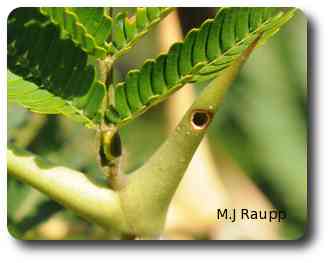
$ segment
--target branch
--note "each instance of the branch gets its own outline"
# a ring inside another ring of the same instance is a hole
[[[111,231],[123,233],[128,233],[128,227],[125,221],[125,217],[121,208],[118,194],[104,187],[92,183],[84,174],[64,167],[55,166],[28,152],[14,148],[13,146],[8,146],[7,155],[7,162],[8,174],[44,193],[59,203],[75,212],[87,220],[98,224]]]
[[[160,234],[163,229],[168,207],[177,188],[193,156],[218,108],[222,103],[225,93],[234,80],[241,66],[255,47],[257,39],[232,66],[226,70],[206,88],[202,93],[195,101],[176,128],[166,141],[148,161],[148,162],[129,176],[128,184],[120,193],[122,204],[128,223],[135,234],[147,238],[152,238]]]
[[[121,143],[120,136],[118,132],[116,127],[112,125],[108,125],[104,123],[104,115],[105,111],[109,106],[113,98],[113,91],[110,87],[113,81],[113,59],[109,54],[104,60],[98,59],[97,62],[97,67],[99,74],[99,79],[105,84],[107,89],[107,93],[103,100],[102,107],[102,120],[99,131],[99,137],[100,141],[99,146],[99,157],[101,161],[101,165],[105,168],[103,170],[108,180],[108,185],[111,189],[116,190],[124,185],[125,179],[122,175],[120,171],[121,151]],[[106,153],[110,151],[106,151],[107,147],[111,147],[111,143],[115,141],[116,148],[118,155],[112,156],[109,159]],[[117,140],[113,140],[114,137]]]

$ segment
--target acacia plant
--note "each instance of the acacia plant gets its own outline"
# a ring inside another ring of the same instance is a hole
[[[161,234],[170,202],[191,159],[206,132],[209,125],[222,102],[226,91],[235,79],[240,68],[253,50],[262,44],[293,16],[295,9],[267,8],[220,8],[215,17],[207,20],[198,28],[194,28],[187,34],[182,42],[174,43],[166,54],[145,61],[139,69],[133,69],[128,72],[123,82],[115,83],[111,72],[118,60],[133,48],[135,44],[175,8],[136,8],[133,15],[122,12],[112,15],[110,8],[66,8],[17,8],[8,16],[8,100],[19,104],[33,112],[44,114],[61,114],[96,131],[95,136],[99,136],[99,159],[108,182],[104,185],[96,184],[80,172],[52,164],[33,154],[9,145],[7,156],[9,175],[37,189],[65,207],[70,209],[87,220],[100,225],[117,237],[155,238]],[[120,129],[188,83],[205,82],[209,82],[186,113],[174,131],[145,164],[130,174],[124,174],[120,169],[121,150]]]

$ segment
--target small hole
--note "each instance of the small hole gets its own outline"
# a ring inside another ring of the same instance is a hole
[[[210,112],[206,111],[198,110],[196,111],[194,111],[192,115],[191,121],[194,129],[203,129],[207,127],[209,123],[210,119]]]

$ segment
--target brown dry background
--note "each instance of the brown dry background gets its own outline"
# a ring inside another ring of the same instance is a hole
[[[307,124],[308,120],[307,91],[307,21],[303,14],[299,12],[282,30],[263,46],[257,49],[245,65],[235,83],[226,96],[225,101],[210,128],[207,136],[199,148],[173,200],[169,212],[163,239],[297,239],[303,237],[307,221]],[[89,130],[62,117],[33,114],[16,105],[9,104],[7,121],[8,129],[8,142],[16,144],[55,162],[81,171],[98,180],[105,180],[96,160],[97,150],[97,142],[94,131]],[[8,227],[13,235],[26,239],[109,239],[108,235],[100,227],[85,221],[47,198],[48,197],[8,177]],[[187,85],[165,102],[154,108],[122,129],[121,134],[124,147],[123,169],[128,172],[142,165],[146,160],[166,138],[195,97],[207,83],[193,86]],[[128,70],[140,66],[146,58],[154,58],[161,52],[166,52],[172,43],[181,39],[190,28],[199,26],[207,17],[213,17],[218,8],[180,8],[178,12],[167,17],[136,45],[137,46],[116,65],[114,74],[117,81],[122,80]],[[281,223],[258,221],[239,221],[235,223],[217,222],[217,208],[247,208],[257,210],[281,209],[287,212],[288,218]],[[130,8],[116,8],[115,12],[125,9],[129,12]]]

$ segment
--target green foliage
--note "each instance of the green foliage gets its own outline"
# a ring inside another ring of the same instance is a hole
[[[8,102],[18,103],[33,112],[41,113],[46,114],[62,114],[78,122],[83,123],[89,127],[93,127],[95,124],[88,118],[77,108],[70,103],[60,97],[56,96],[50,92],[46,90],[41,89],[36,85],[19,77],[8,71],[7,85],[8,89]]]
[[[281,9],[263,8],[222,8],[214,19],[209,19],[205,21],[199,29],[194,29],[189,32],[182,43],[174,43],[167,54],[162,54],[154,60],[147,60],[140,70],[133,70],[129,71],[124,82],[118,83],[114,88],[114,105],[110,106],[106,113],[106,117],[108,122],[116,124],[120,126],[140,115],[152,106],[163,100],[186,83],[199,82],[212,79],[219,75],[219,73],[230,66],[256,39],[260,38],[261,43],[278,30],[280,26],[284,23],[292,16],[294,11],[282,12]]]
[[[138,8],[132,16],[122,11],[111,18],[107,8],[25,8],[13,10],[8,21],[8,101],[22,105],[31,111],[46,114],[61,114],[95,129],[102,117],[101,103],[105,94],[105,86],[97,80],[94,66],[87,64],[109,55],[116,60],[131,49],[135,43],[169,12],[171,8]],[[299,228],[305,224],[306,185],[304,180],[306,159],[305,148],[305,122],[299,124],[295,106],[299,104],[295,99],[307,95],[302,91],[292,91],[288,83],[294,78],[278,78],[277,71],[286,71],[292,76],[298,75],[286,59],[293,63],[299,63],[295,56],[284,55],[272,48],[265,53],[277,59],[263,61],[260,57],[248,68],[253,70],[238,80],[241,87],[226,96],[225,106],[218,121],[217,138],[228,151],[257,182],[276,207],[288,208],[290,224],[298,222]],[[114,86],[114,100],[106,115],[108,122],[121,126],[132,120],[166,98],[186,83],[207,81],[217,76],[235,60],[257,38],[259,46],[279,29],[292,15],[294,11],[264,8],[225,8],[220,11],[214,19],[209,19],[198,29],[193,29],[186,37],[183,43],[174,43],[167,55],[163,54],[154,60],[147,60],[140,69],[129,71],[124,82]],[[95,161],[96,151],[91,150],[94,146],[94,131],[86,129],[65,119],[51,116],[47,117],[38,124],[27,127],[33,131],[22,144],[15,138],[26,134],[26,124],[34,122],[30,117],[38,114],[27,114],[9,106],[8,124],[16,129],[8,131],[10,141],[54,161],[91,175],[93,180],[105,184],[105,179]],[[33,202],[34,190],[9,178],[8,193],[8,225],[11,232],[21,238],[25,233],[46,220],[62,208],[47,198],[36,198]],[[139,121],[121,130],[121,135],[125,144],[125,159],[129,159],[128,170],[133,170],[142,164],[165,138],[164,122],[159,121],[163,108],[159,107],[156,111],[152,111]],[[281,41],[276,44],[279,51],[284,52],[283,44],[291,41]],[[278,105],[271,100],[281,101],[287,99],[285,104]],[[269,72],[269,65],[275,65],[276,70]],[[31,211],[25,211],[24,207],[31,207]],[[292,36],[289,31],[283,37]],[[156,52],[157,48],[151,47],[151,51]],[[278,120],[269,116],[280,116]],[[296,191],[291,191],[297,184]]]
[[[60,33],[57,27],[53,25],[34,8],[21,8],[13,10],[8,19],[8,69],[24,79],[21,79],[9,73],[8,83],[9,91],[9,100],[17,102],[33,111],[41,113],[56,114],[61,113],[85,124],[90,127],[96,126],[98,114],[105,93],[105,89],[104,85],[96,80],[95,71],[94,67],[87,64],[87,54],[73,44],[72,40],[60,38]]]
[[[113,61],[131,49],[134,44],[156,24],[170,12],[172,8],[159,8],[155,7],[145,8],[136,8],[135,13],[130,17],[124,12],[120,12],[113,19],[108,13],[106,8],[98,7],[82,7],[42,7],[40,9],[41,13],[49,17],[54,24],[58,25],[65,34],[69,35],[70,38],[87,53],[103,59],[106,55],[111,54]]]
[[[113,30],[113,35],[112,40],[113,50],[111,54],[114,61],[127,52],[136,44],[138,40],[151,30],[151,29],[171,12],[174,8],[152,7],[139,7],[134,10],[134,14],[129,17],[127,12],[120,12],[116,15],[114,19]]]
[[[109,52],[110,46],[107,41],[111,34],[112,30],[112,18],[106,14],[106,10],[101,7],[88,7],[84,8],[74,7],[70,8],[64,7],[41,7],[40,9],[41,13],[49,17],[51,22],[59,26],[64,33],[69,35],[69,37],[87,53],[99,57],[104,57]]]
[[[106,8],[21,8],[13,11],[8,20],[8,66],[11,71],[24,79],[38,85],[33,86],[16,79],[8,84],[11,85],[10,98],[35,112],[53,114],[63,114],[85,124],[89,127],[96,127],[103,117],[102,103],[105,96],[105,86],[97,80],[94,67],[87,64],[87,54],[102,57],[110,53],[113,61],[132,48],[135,43],[166,15],[170,12],[172,8],[137,8],[135,14],[129,18],[126,12],[120,12],[113,18],[106,14]],[[120,126],[140,115],[152,106],[160,102],[185,84],[191,82],[200,82],[212,79],[234,62],[252,42],[259,38],[260,43],[264,41],[292,16],[293,11],[283,12],[279,9],[265,8],[222,8],[214,19],[207,19],[199,29],[192,29],[182,43],[174,43],[167,54],[163,54],[154,60],[147,60],[140,70],[132,70],[127,74],[125,82],[117,84],[114,88],[112,103],[107,109],[105,115],[107,122]]]

